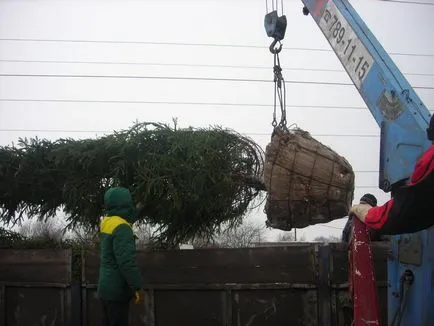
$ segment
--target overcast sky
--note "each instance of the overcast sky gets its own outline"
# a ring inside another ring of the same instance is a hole
[[[10,144],[20,137],[43,137],[51,139],[62,137],[86,138],[129,127],[135,120],[169,122],[176,116],[181,127],[219,125],[234,129],[251,137],[264,148],[270,140],[273,97],[273,83],[260,81],[225,81],[134,78],[108,78],[103,76],[179,77],[272,80],[273,57],[267,48],[271,41],[264,31],[265,0],[187,0],[95,1],[0,0],[0,74],[25,74],[90,75],[94,77],[0,77],[0,145]],[[319,140],[347,158],[356,172],[355,200],[367,192],[374,193],[382,204],[389,196],[378,189],[379,129],[354,86],[296,83],[301,81],[318,82],[351,82],[312,18],[302,14],[302,2],[298,0],[285,0],[283,10],[289,22],[281,55],[281,63],[287,84],[288,121],[310,132]],[[434,108],[434,90],[422,88],[434,86],[434,46],[432,35],[434,24],[434,5],[410,4],[377,0],[350,1],[365,22],[408,79],[428,108]],[[340,235],[346,219],[340,219],[325,225],[310,226],[297,232],[310,240],[321,235]],[[246,218],[261,223],[266,222],[261,208]],[[270,240],[278,231],[268,231]]]

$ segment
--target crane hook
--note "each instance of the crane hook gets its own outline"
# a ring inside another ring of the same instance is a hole
[[[274,54],[278,54],[282,49],[282,45],[278,39],[274,39],[274,40],[271,44],[269,48],[270,52]],[[279,43],[279,47],[275,48],[275,46],[277,43],[278,41]]]

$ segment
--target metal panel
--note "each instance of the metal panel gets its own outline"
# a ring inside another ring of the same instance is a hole
[[[242,249],[215,249],[138,252],[138,261],[145,279],[148,284],[184,284],[188,283],[193,284],[201,283],[205,284],[220,283],[279,283],[283,282],[290,283],[316,284],[315,261],[314,245],[300,245],[296,246]],[[99,260],[99,256],[89,251],[86,255],[86,266],[85,275],[87,284],[93,284],[97,283]]]
[[[138,258],[147,286],[144,304],[131,306],[131,325],[216,325],[232,326],[247,325],[343,325],[342,308],[344,299],[347,294],[347,261],[346,246],[340,245],[323,246],[316,244],[303,244],[284,247],[276,247],[245,249],[219,249],[175,251],[139,252]],[[0,271],[0,285],[4,289],[4,294],[0,294],[0,309],[5,308],[5,320],[0,319],[0,326],[32,325],[36,322],[48,325],[57,317],[53,325],[89,326],[100,324],[102,312],[99,300],[96,296],[96,284],[100,259],[96,252],[85,252],[82,260],[83,274],[82,292],[76,285],[71,295],[71,266],[64,261],[70,261],[70,254],[47,250],[35,251],[19,251],[1,252],[0,258],[6,257],[7,264]],[[387,305],[385,294],[385,262],[390,246],[374,245],[374,255],[383,306]],[[32,274],[23,272],[28,263]],[[18,274],[4,270],[10,267]],[[49,283],[43,281],[53,276]]]
[[[333,291],[333,304],[334,308],[333,321],[333,325],[346,326],[351,326],[352,324],[353,311],[349,294],[347,289],[343,289],[341,290],[337,290]]]
[[[413,234],[401,237],[398,242],[398,259],[401,264],[406,264],[420,266],[422,262],[422,246],[421,235],[422,234],[418,233]]]
[[[293,246],[244,249],[215,249],[138,252],[138,261],[148,288],[145,308],[132,305],[132,325],[180,325],[184,324],[237,325],[233,318],[233,311],[234,296],[254,290],[254,293],[276,293],[284,303],[286,291],[293,288],[296,294],[289,296],[301,306],[304,299],[300,299],[309,288],[313,294],[317,286],[315,244],[298,244]],[[99,255],[94,252],[85,252],[84,284],[87,289],[83,298],[86,302],[83,312],[89,312],[89,316],[84,321],[83,325],[92,325],[100,321],[100,307],[92,289],[97,281],[99,264]],[[316,316],[316,295],[315,298],[315,308],[310,316]],[[283,312],[288,309],[282,310],[276,318],[283,318]]]
[[[143,305],[137,305],[133,304],[130,315],[131,323],[132,326],[146,325],[147,326],[156,326],[155,317],[155,310],[154,293],[154,289],[149,290],[145,292]]]
[[[389,320],[392,320],[400,304],[400,288],[401,284],[400,280],[403,274],[406,270],[410,270],[414,275],[414,281],[408,294],[406,307],[401,320],[401,325],[433,325],[434,317],[434,311],[433,307],[434,297],[434,288],[431,284],[431,278],[434,268],[434,250],[430,250],[434,244],[434,227],[418,233],[398,235],[392,237],[393,247],[393,254],[389,262],[389,282],[390,280],[388,302]],[[421,266],[402,264],[399,260],[399,242],[411,237],[418,237],[422,244],[422,262]]]
[[[318,275],[319,279],[318,300],[318,308],[319,312],[318,325],[321,326],[331,326],[331,297],[329,281],[330,263],[330,246],[320,246],[318,249]]]
[[[0,260],[2,264],[0,271],[0,284],[3,288],[2,299],[4,303],[4,311],[0,325],[23,326],[39,324],[43,326],[70,325],[71,319],[71,293],[69,287],[71,280],[71,250],[10,250],[0,250]]]
[[[310,326],[317,325],[318,316],[317,309],[317,295],[315,290],[286,289],[288,290],[257,290],[235,291],[233,295],[232,324],[237,326],[246,325],[264,326],[273,325]]]
[[[71,250],[53,250],[49,249],[33,250],[21,249],[23,250],[0,249],[0,260],[5,268],[0,268],[0,282],[4,281],[11,282],[31,282],[70,283],[71,279]]]
[[[232,296],[233,298],[233,292],[230,288],[225,291],[225,295],[224,300],[226,306],[223,312],[224,313],[223,315],[225,323],[223,324],[226,326],[230,326],[234,325],[232,321],[233,309]]]
[[[7,303],[6,325],[11,326],[26,326],[30,325],[55,326],[60,326],[67,325],[64,302],[65,298],[65,289],[51,288],[10,287],[6,288],[5,298]]]
[[[143,305],[137,305],[131,302],[130,309],[130,325],[133,326],[156,326],[155,319],[154,296],[154,290],[149,290],[145,292],[144,302]],[[102,318],[102,306],[98,297],[97,296],[96,288],[93,286],[84,288],[83,292],[86,292],[86,299],[85,303],[83,302],[82,314],[83,313],[82,325],[100,325]]]
[[[6,304],[5,291],[5,287],[6,286],[2,285],[0,287],[0,326],[6,326]]]
[[[225,308],[225,291],[220,291],[216,290],[210,291],[178,290],[155,290],[155,306],[158,326],[200,325],[215,326],[220,326],[225,325],[224,315],[223,312]]]
[[[81,325],[83,326],[87,326],[88,324],[87,319],[88,321],[88,315],[89,313],[87,307],[87,292],[88,292],[86,287],[85,286],[82,286],[81,297]]]
[[[86,299],[83,311],[83,325],[93,326],[94,325],[100,325],[102,318],[102,307],[100,302],[97,297],[95,289],[91,289],[85,288],[84,290]]]
[[[71,285],[70,291],[71,295],[69,296],[71,301],[70,300],[70,304],[67,304],[67,307],[66,311],[69,312],[69,316],[68,316],[71,322],[71,326],[78,326],[82,325],[82,319],[81,321],[82,312],[82,308],[81,304],[82,300],[81,285],[80,283],[75,283]],[[69,310],[68,307],[69,307],[71,308]]]

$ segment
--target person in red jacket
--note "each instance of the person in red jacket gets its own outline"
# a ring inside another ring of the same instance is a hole
[[[433,145],[426,150],[416,164],[412,175],[408,184],[397,189],[390,200],[381,206],[373,207],[366,203],[355,205],[351,208],[349,214],[355,216],[368,226],[369,228],[377,230],[383,234],[394,235],[392,234],[412,233],[426,229],[434,225],[434,114],[431,118],[429,126],[427,130],[427,136]]]

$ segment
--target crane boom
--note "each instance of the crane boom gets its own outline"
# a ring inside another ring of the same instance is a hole
[[[406,79],[357,13],[347,0],[300,0],[304,3],[303,13],[311,15],[326,38],[354,84],[381,130],[380,150],[379,187],[386,192],[401,184],[412,174],[415,164],[421,155],[431,144],[427,139],[426,130],[430,117],[430,113]],[[392,237],[392,249],[388,262],[388,317],[389,325],[395,325],[396,312],[400,313],[401,325],[434,325],[434,311],[432,307],[434,300],[434,227],[417,233],[396,235]],[[410,283],[412,289],[407,291]]]
[[[348,1],[344,0],[301,0],[325,36],[381,129],[380,158],[380,174],[379,187],[386,192],[390,191],[394,185],[410,176],[417,160],[431,144],[427,139],[425,130],[430,118],[430,113],[406,79]]]

